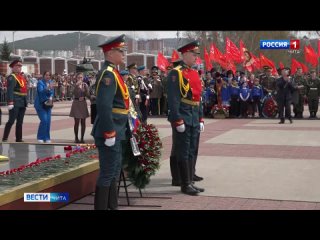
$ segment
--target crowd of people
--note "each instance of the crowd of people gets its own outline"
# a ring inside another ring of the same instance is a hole
[[[100,173],[97,180],[94,204],[95,209],[117,209],[117,183],[121,168],[123,143],[127,143],[128,137],[127,131],[130,127],[130,109],[133,107],[139,116],[139,120],[143,123],[147,123],[148,116],[167,115],[172,128],[172,149],[170,159],[170,167],[172,178],[172,186],[180,186],[182,194],[195,195],[205,190],[196,186],[194,182],[204,180],[195,174],[199,145],[200,133],[204,131],[204,116],[215,117],[215,113],[220,107],[227,109],[229,118],[248,117],[268,117],[278,113],[282,125],[287,117],[292,124],[291,105],[293,103],[295,118],[303,118],[304,105],[307,101],[311,118],[316,118],[320,93],[320,81],[317,77],[315,69],[303,75],[301,67],[292,75],[289,68],[278,69],[278,75],[273,76],[271,67],[265,66],[263,73],[256,74],[239,71],[234,73],[230,70],[217,71],[214,67],[211,71],[204,72],[194,67],[197,58],[200,53],[198,41],[193,41],[179,48],[182,58],[174,62],[165,71],[161,71],[157,66],[153,66],[150,71],[143,65],[139,66],[135,63],[130,63],[125,70],[118,72],[118,66],[124,61],[125,43],[125,36],[121,35],[110,39],[100,46],[104,52],[105,62],[98,74],[86,74],[80,71],[75,74],[53,75],[47,70],[38,80],[21,72],[22,64],[21,60],[15,60],[11,62],[12,73],[5,79],[1,78],[2,93],[6,96],[5,100],[9,111],[9,119],[5,126],[2,142],[7,141],[12,126],[16,120],[16,142],[23,142],[22,133],[23,119],[28,103],[33,103],[40,120],[37,137],[38,143],[51,143],[50,133],[51,113],[54,101],[73,100],[69,116],[74,118],[74,125],[75,143],[84,143],[84,136],[86,128],[86,118],[90,116],[86,99],[90,99],[92,134],[99,153]],[[275,102],[273,106],[277,111],[264,110],[264,104],[269,100]],[[77,135],[81,123],[81,136]]]
[[[279,113],[279,118],[283,118],[281,114],[283,102],[283,93],[282,89],[284,86],[290,88],[290,91],[286,91],[286,102],[289,106],[293,105],[294,118],[303,118],[304,105],[308,103],[308,107],[310,114],[309,118],[317,118],[318,104],[320,93],[320,81],[317,77],[316,72],[313,68],[309,73],[303,73],[301,68],[297,68],[296,72],[293,75],[290,68],[278,69],[278,73],[272,76],[272,68],[268,66],[264,66],[264,72],[255,74],[238,71],[234,74],[231,70],[220,72],[213,68],[212,70],[205,73],[198,71],[202,77],[204,90],[203,92],[204,114],[208,117],[214,117],[214,115],[217,105],[221,105],[227,108],[229,118],[266,117],[275,117],[274,112],[269,112],[263,107],[267,100],[271,98],[275,101],[274,110]],[[282,86],[281,81],[282,77],[286,80],[287,84]],[[291,114],[287,113],[287,117],[291,119]]]

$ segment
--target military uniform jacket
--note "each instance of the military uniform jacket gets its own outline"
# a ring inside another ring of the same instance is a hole
[[[108,134],[112,134],[114,130],[116,133],[116,140],[125,140],[125,136],[126,126],[128,119],[129,99],[129,94],[128,89],[117,69],[115,65],[107,61],[105,61],[104,65],[101,70],[98,74],[97,79],[98,79],[96,89],[96,100],[97,116],[95,120],[91,135],[98,138],[108,138]]]
[[[162,82],[161,77],[159,76],[155,77],[152,77],[150,81],[152,86],[152,90],[150,94],[150,98],[161,98],[163,93]]]
[[[137,96],[138,92],[138,82],[136,76],[132,75],[134,74],[129,74],[127,80],[127,84],[129,88],[134,89],[134,92]]]
[[[140,96],[141,101],[144,102],[147,98],[148,95],[149,97],[149,88],[147,84],[146,78],[139,75],[137,78],[138,84],[138,93]]]
[[[306,86],[306,82],[305,79],[301,76],[296,75],[295,77],[294,75],[294,85],[298,86],[296,87],[302,87],[297,90],[299,94],[304,95],[305,95],[306,91],[305,84]]]
[[[310,77],[306,82],[306,94],[308,97],[309,98],[315,98],[319,97],[320,93],[320,80],[317,78],[313,80]]]
[[[27,82],[25,78],[22,74],[17,74],[11,73],[7,78],[7,101],[8,105],[13,105],[17,107],[27,107]]]
[[[179,66],[170,71],[167,79],[168,93],[168,102],[169,114],[168,119],[172,124],[176,126],[182,120],[186,125],[195,127],[199,126],[203,119],[203,113],[201,95],[202,91],[201,82],[197,70],[192,69],[182,62]],[[198,104],[191,105],[196,102]]]
[[[260,84],[262,85],[264,90],[267,91],[269,91],[274,92],[276,89],[276,79],[274,77],[265,75],[262,75],[260,80]]]

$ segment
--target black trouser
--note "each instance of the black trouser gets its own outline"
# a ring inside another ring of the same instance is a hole
[[[152,115],[160,115],[160,99],[158,98],[151,98],[151,104],[150,102],[151,107],[151,111]]]
[[[97,113],[96,108],[96,104],[91,104],[90,108],[91,110],[91,124],[95,124],[94,123],[96,116]]]
[[[172,178],[172,182],[177,183],[175,184],[180,184],[180,173],[178,164],[176,156],[176,139],[177,132],[175,128],[175,127],[172,126],[172,145],[170,157],[170,169]]]
[[[284,109],[285,111],[285,117],[288,117],[286,118],[291,119],[291,99],[290,101],[286,99],[282,99],[278,101],[279,111],[279,117],[280,119],[284,119]]]
[[[248,101],[245,101],[241,100],[240,105],[240,112],[242,117],[247,117],[248,113],[247,114],[248,110]]]
[[[7,140],[10,133],[11,128],[15,121],[16,120],[17,120],[16,125],[16,133],[15,131],[16,137],[16,141],[22,140],[22,129],[23,121],[26,109],[26,107],[20,107],[14,106],[14,108],[10,110],[9,111],[9,117],[8,121],[5,126],[3,137],[2,139],[5,140]]]
[[[195,175],[196,169],[195,167],[196,165],[198,154],[199,145],[200,141],[200,128],[199,130],[197,140],[195,152],[193,164],[193,175],[190,177],[193,177]]]
[[[252,103],[253,107],[253,114],[251,115],[254,115],[256,111],[256,106],[257,106],[259,114],[259,116],[262,116],[262,109],[260,100],[260,96],[253,96],[253,105]]]
[[[318,110],[319,98],[317,97],[309,97],[308,100],[308,105],[310,113],[314,112],[314,115],[315,117]]]
[[[186,186],[190,184],[191,184],[193,175],[194,175],[193,168],[195,157],[197,145],[197,141],[199,133],[199,125],[198,127],[194,127],[186,125],[186,129],[183,133],[177,132],[177,131],[174,127],[174,131],[176,131],[175,140],[175,144],[176,156],[179,168],[180,175],[181,179],[181,186]]]
[[[147,121],[148,113],[148,109],[149,109],[147,105],[146,107],[146,97],[142,97],[142,100],[139,105],[140,110],[142,114],[142,122],[146,122]]]
[[[232,118],[232,115],[234,118],[234,116],[238,117],[239,115],[239,105],[238,96],[231,96],[230,106],[230,110],[229,114]]]

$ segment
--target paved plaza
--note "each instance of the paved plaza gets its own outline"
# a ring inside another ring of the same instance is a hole
[[[241,210],[245,209],[254,210],[263,209],[267,210],[288,209],[320,209],[320,120],[294,120],[293,124],[286,123],[282,125],[278,125],[278,119],[205,119],[205,132],[201,134],[201,140],[197,165],[197,175],[204,177],[203,181],[195,183],[197,186],[205,188],[205,192],[195,196],[190,196],[182,194],[179,187],[172,187],[171,182],[169,158],[171,147],[171,126],[164,116],[160,118],[149,118],[148,122],[157,125],[164,146],[160,170],[152,178],[151,182],[142,192],[142,198],[136,188],[129,187],[130,206],[127,205],[124,191],[121,187],[120,210],[216,210]],[[55,104],[53,109],[51,138],[53,143],[73,143],[74,139],[73,128],[74,120],[68,116],[70,111],[71,102],[60,102]],[[36,143],[36,136],[39,120],[33,107],[29,106],[25,117],[24,126],[24,141]],[[82,209],[87,211],[93,209],[93,194],[92,194],[62,208],[62,210]],[[85,138],[86,143],[94,143],[90,134],[92,126],[88,117]],[[4,126],[8,118],[6,107],[1,107],[3,113],[0,134],[2,138]],[[14,141],[15,126],[13,126],[8,141]],[[304,111],[304,116],[308,117],[308,112]]]

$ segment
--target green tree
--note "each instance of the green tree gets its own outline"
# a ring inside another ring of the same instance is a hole
[[[7,39],[5,39],[1,47],[1,59],[7,61],[11,60],[10,59],[11,50],[7,41],[5,40]]]

